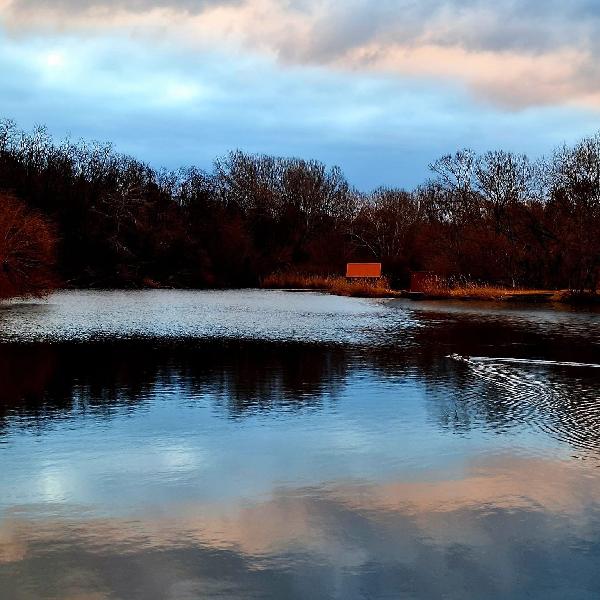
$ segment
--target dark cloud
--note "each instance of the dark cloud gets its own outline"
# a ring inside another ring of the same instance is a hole
[[[582,0],[565,3],[552,0],[543,3],[524,0],[447,0],[440,2],[435,0],[403,1],[381,0],[375,4],[367,0],[352,0],[343,3],[331,0],[328,4],[328,9],[317,22],[313,32],[313,43],[310,49],[314,56],[328,57],[345,52],[359,45],[374,42],[405,45],[429,43],[438,45],[459,46],[471,51],[515,51],[535,54],[554,50],[564,46],[579,48],[597,47],[600,36],[600,3]]]

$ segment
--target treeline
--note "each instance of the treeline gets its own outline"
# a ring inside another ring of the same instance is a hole
[[[4,216],[18,205],[24,225],[18,234],[31,241],[24,248],[37,248],[31,258],[25,251],[15,269],[7,258],[11,244],[0,246],[0,287],[26,290],[28,285],[17,282],[35,268],[42,288],[41,273],[56,261],[56,275],[63,285],[99,287],[159,285],[198,287],[257,285],[261,278],[279,269],[318,273],[341,273],[347,260],[381,260],[394,285],[405,286],[411,270],[429,270],[440,274],[509,285],[596,290],[600,271],[600,134],[554,152],[550,157],[533,162],[524,156],[496,150],[479,156],[467,149],[441,158],[431,165],[432,179],[413,191],[383,187],[365,195],[350,186],[339,168],[328,169],[317,161],[250,155],[237,151],[216,160],[211,173],[192,167],[175,171],[157,170],[133,158],[115,152],[109,144],[64,141],[56,143],[42,126],[24,133],[11,121],[0,122],[0,209]],[[9,238],[11,224],[0,215],[0,240]],[[28,288],[36,290],[35,276]]]

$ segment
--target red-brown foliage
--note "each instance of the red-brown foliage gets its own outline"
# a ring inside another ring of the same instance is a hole
[[[55,283],[53,274],[56,240],[52,227],[44,217],[28,209],[25,204],[6,194],[0,194],[0,298],[25,295],[39,295],[51,289]]]

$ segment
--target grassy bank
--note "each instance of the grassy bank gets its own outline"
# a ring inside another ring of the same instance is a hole
[[[424,285],[421,289],[422,299],[486,300],[495,301],[553,302],[570,303],[593,303],[600,302],[600,295],[596,292],[585,292],[569,290],[522,289],[473,283],[468,283],[460,285],[450,285],[434,281]]]
[[[269,289],[295,289],[324,291],[336,295],[354,297],[404,297],[423,300],[459,300],[541,302],[580,303],[600,303],[600,294],[592,292],[582,292],[567,290],[524,289],[474,283],[449,284],[442,281],[432,281],[424,284],[418,292],[392,290],[386,277],[375,279],[350,279],[340,276],[329,276],[289,272],[278,272],[265,277],[261,282],[261,287]]]
[[[422,286],[420,290],[424,297],[434,299],[453,299],[476,300],[496,300],[519,299],[525,300],[530,299],[554,299],[558,300],[558,292],[534,289],[518,289],[492,285],[469,283],[458,285],[448,285],[442,282],[437,282],[433,281]]]
[[[310,275],[299,273],[274,273],[264,278],[261,282],[261,287],[275,289],[306,289],[326,291],[335,295],[357,297],[401,297],[401,292],[395,291],[390,288],[388,280],[384,277],[373,279],[349,279],[339,276],[330,276]]]

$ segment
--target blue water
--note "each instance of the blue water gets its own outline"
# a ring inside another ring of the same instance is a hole
[[[362,598],[600,598],[600,375],[600,326],[597,313],[586,310],[498,304],[435,303],[337,298],[316,293],[253,291],[68,292],[37,302],[12,301],[0,308],[0,599],[43,599]]]

